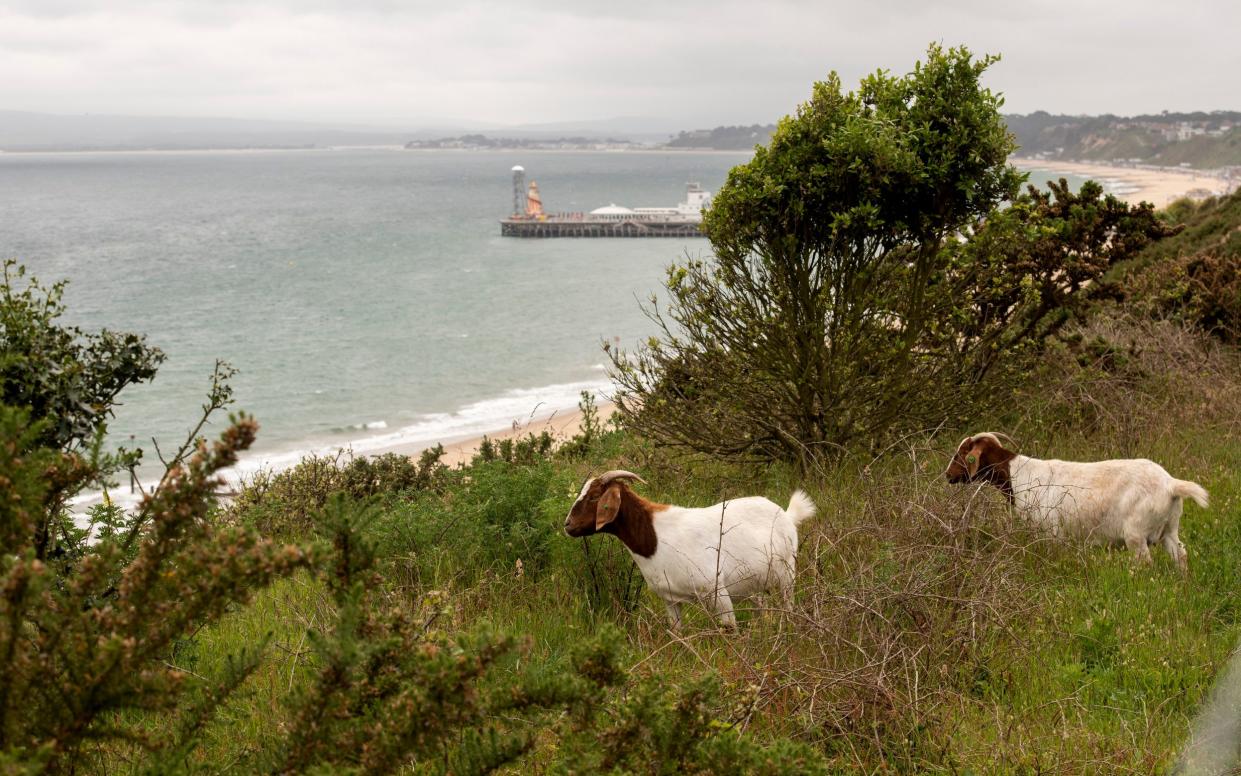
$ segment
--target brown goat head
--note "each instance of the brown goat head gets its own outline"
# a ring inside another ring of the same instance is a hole
[[[565,533],[573,537],[585,537],[599,532],[614,533],[634,552],[649,557],[654,551],[656,543],[651,514],[665,506],[645,501],[630,490],[627,481],[632,480],[645,483],[638,475],[622,470],[613,470],[585,482],[564,523]]]
[[[1004,448],[995,434],[988,432],[983,432],[963,439],[944,474],[950,483],[961,484],[981,481],[991,483],[1011,497],[1011,479],[1009,463],[1017,454]]]

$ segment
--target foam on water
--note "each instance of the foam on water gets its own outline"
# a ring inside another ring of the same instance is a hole
[[[597,401],[609,399],[611,384],[606,379],[556,384],[534,388],[509,390],[500,396],[468,404],[451,413],[433,413],[420,416],[415,422],[387,433],[353,437],[347,441],[253,454],[243,457],[235,466],[220,472],[229,489],[235,489],[260,471],[277,472],[290,468],[307,456],[362,456],[382,453],[396,448],[409,453],[441,443],[478,436],[488,432],[505,431],[514,426],[537,429],[539,422],[576,408],[583,392],[589,392]],[[79,514],[103,501],[103,491],[82,493],[71,501],[72,511]],[[134,508],[142,495],[127,488],[108,492],[109,500],[125,509]],[[387,429],[388,425],[384,420],[348,427],[355,431]],[[158,483],[154,480],[142,482],[142,488],[149,490]]]

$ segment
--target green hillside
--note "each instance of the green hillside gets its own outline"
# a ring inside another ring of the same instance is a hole
[[[1007,115],[1005,120],[1016,137],[1021,156],[1055,159],[1103,161],[1133,161],[1172,166],[1184,164],[1197,168],[1208,169],[1241,164],[1241,112],[1190,113],[1149,115],[1131,117],[1054,115],[1039,111],[1028,115]]]

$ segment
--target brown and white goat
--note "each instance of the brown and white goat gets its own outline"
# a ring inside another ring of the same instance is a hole
[[[1076,537],[1108,544],[1124,544],[1140,562],[1151,563],[1150,545],[1160,542],[1182,571],[1188,570],[1187,553],[1177,534],[1185,497],[1205,508],[1209,505],[1208,492],[1196,483],[1174,478],[1159,465],[1147,459],[1126,459],[1085,462],[1035,459],[1006,449],[996,433],[984,432],[967,437],[958,447],[945,474],[951,483],[985,482],[997,487],[1022,514],[1054,535]]]
[[[762,497],[745,497],[702,508],[687,508],[648,501],[633,491],[628,481],[645,482],[632,472],[617,470],[586,480],[566,519],[564,529],[569,536],[582,537],[597,533],[614,533],[630,551],[646,582],[664,601],[674,628],[680,626],[682,602],[699,601],[725,626],[735,627],[734,602],[760,593],[777,592],[791,603],[798,541],[797,526],[816,512],[813,502],[800,490],[794,492],[787,510]]]

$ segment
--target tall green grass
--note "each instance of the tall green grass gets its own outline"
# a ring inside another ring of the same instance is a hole
[[[374,526],[391,604],[418,611],[445,632],[487,625],[524,636],[530,647],[518,659],[557,670],[580,639],[611,623],[625,632],[632,679],[612,702],[639,703],[650,688],[688,688],[716,676],[711,724],[770,740],[786,737],[814,748],[839,772],[1042,773],[1151,772],[1169,768],[1186,742],[1189,725],[1241,635],[1241,453],[1236,429],[1241,410],[1241,373],[1236,354],[1174,327],[1120,325],[1104,321],[1082,332],[1082,341],[1111,344],[1055,353],[1044,372],[974,428],[937,430],[809,474],[781,466],[745,467],[667,453],[624,431],[604,434],[572,457],[543,457],[528,463],[482,462],[426,486],[379,494],[383,509]],[[738,633],[720,633],[702,610],[690,610],[681,633],[669,631],[662,604],[642,584],[627,553],[612,536],[568,539],[559,527],[584,478],[613,466],[636,470],[651,482],[644,495],[663,501],[700,506],[738,495],[761,494],[785,504],[794,486],[807,488],[821,515],[803,528],[795,606],[759,600],[744,604]],[[1192,570],[1182,577],[1160,552],[1152,568],[1137,568],[1124,550],[1058,542],[1020,523],[994,490],[948,486],[941,475],[961,435],[987,427],[1008,430],[1031,455],[1082,460],[1138,455],[1159,461],[1176,476],[1201,482],[1212,494],[1210,511],[1189,505],[1181,527]],[[247,754],[282,729],[284,701],[312,671],[304,634],[328,613],[324,590],[306,576],[272,586],[249,605],[188,640],[174,661],[206,676],[220,670],[224,656],[271,635],[265,663],[209,731],[209,744],[196,755],[222,772],[244,772]],[[522,772],[574,772],[566,751],[567,721],[551,719]],[[501,686],[514,663],[489,680]],[[254,514],[272,520],[270,503]]]

